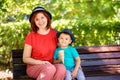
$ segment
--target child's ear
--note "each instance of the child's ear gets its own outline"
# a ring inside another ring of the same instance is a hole
[[[69,43],[70,45],[72,42],[72,40],[70,40]]]

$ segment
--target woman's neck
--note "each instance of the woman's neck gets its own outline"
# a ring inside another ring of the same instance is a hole
[[[42,34],[44,35],[49,33],[50,29],[39,29],[37,32],[37,33]]]

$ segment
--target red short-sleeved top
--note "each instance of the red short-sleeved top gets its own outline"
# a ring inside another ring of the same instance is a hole
[[[54,51],[55,51],[57,45],[57,41],[56,34],[57,33],[56,30],[50,29],[49,33],[45,35],[42,35],[34,32],[30,32],[27,36],[25,40],[25,44],[27,44],[31,46],[32,46],[32,50],[31,57],[35,59],[41,60],[48,61],[52,63]]]

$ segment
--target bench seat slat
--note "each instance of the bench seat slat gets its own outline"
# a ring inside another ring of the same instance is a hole
[[[111,71],[113,73],[120,73],[120,64],[119,67],[111,67],[101,66],[97,66],[87,67],[83,67],[83,70],[86,71],[107,71],[105,72]]]
[[[23,65],[18,64],[18,65],[15,64],[13,68],[14,68],[14,71],[22,71],[20,70],[26,71],[26,65],[25,64]]]
[[[85,61],[81,62],[81,65],[84,66],[92,66],[105,65],[112,65],[117,64],[115,65],[120,64],[120,59],[115,59],[117,60],[111,59],[107,59],[109,60],[102,60],[90,61]]]
[[[23,78],[25,79],[17,78],[13,80],[37,80],[35,79],[30,79],[32,78],[28,79]]]
[[[95,76],[93,77],[98,76],[110,76],[115,75],[120,75],[120,73],[116,73],[109,71],[110,72],[98,71],[94,72],[96,71],[92,72],[94,71],[86,71],[88,72],[84,72],[86,77],[91,76]],[[120,77],[120,76],[119,76],[119,77]]]
[[[86,80],[120,80],[120,75],[112,75],[110,76],[97,76],[91,77],[93,76],[89,77],[86,77]]]
[[[98,58],[103,59],[101,58],[105,59],[116,58],[120,58],[120,52],[113,52],[109,53],[101,53],[97,54],[99,53],[93,54],[80,54],[80,58],[83,59],[100,59]]]
[[[12,50],[12,56],[13,60],[15,58],[22,58],[23,53],[23,49],[19,49],[15,50]]]
[[[22,75],[26,75],[26,72],[22,70],[23,71],[18,70],[20,71],[15,70],[17,71],[13,71],[15,72],[13,74],[15,78],[17,75],[17,77]],[[19,73],[18,74],[18,72],[19,72]]]
[[[23,64],[23,62],[22,58],[14,58],[13,63],[14,64]]]
[[[22,76],[20,76],[14,77],[14,80],[37,80],[32,78],[31,78],[26,75]]]

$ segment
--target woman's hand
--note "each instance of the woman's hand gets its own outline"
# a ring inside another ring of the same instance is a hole
[[[48,61],[40,61],[39,59],[39,64],[52,64]]]

